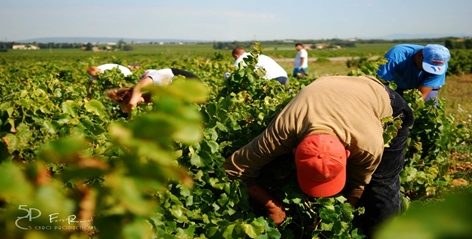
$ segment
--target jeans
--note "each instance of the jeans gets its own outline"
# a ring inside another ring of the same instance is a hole
[[[307,73],[306,74],[307,68],[307,67],[305,68],[294,68],[293,73],[293,77],[295,78],[299,78],[304,77]]]
[[[438,99],[439,97],[438,92],[440,88],[436,89],[437,88],[433,88],[432,92],[431,90],[430,92],[425,99],[425,101],[430,100],[434,100],[435,102],[435,106],[437,106],[439,104]]]
[[[400,180],[399,175],[403,169],[404,163],[404,154],[407,144],[407,140],[409,133],[409,128],[414,122],[413,114],[412,110],[401,96],[396,92],[385,86],[389,94],[393,111],[392,117],[400,116],[403,121],[402,128],[398,130],[397,135],[391,142],[389,148],[385,147],[381,161],[378,167],[373,174],[371,181],[365,188],[365,190],[360,200],[360,205],[365,207],[365,212],[360,219],[361,226],[365,232],[369,237],[373,228],[391,216],[398,214],[401,210]]]

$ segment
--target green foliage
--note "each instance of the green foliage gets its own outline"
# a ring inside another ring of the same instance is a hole
[[[188,192],[193,184],[193,180],[176,161],[175,144],[189,145],[200,141],[203,136],[201,129],[201,116],[194,104],[206,101],[208,92],[204,86],[193,81],[181,81],[165,88],[154,87],[151,91],[160,97],[153,97],[153,105],[145,114],[137,115],[129,123],[118,120],[112,123],[110,118],[105,127],[97,133],[97,120],[105,117],[104,107],[97,99],[83,102],[66,99],[57,110],[57,114],[68,116],[66,123],[75,122],[61,137],[51,138],[29,156],[28,143],[36,143],[34,138],[36,131],[26,127],[28,111],[21,117],[23,121],[3,138],[8,157],[3,159],[0,169],[6,177],[0,178],[1,198],[6,204],[2,220],[6,226],[3,235],[20,236],[29,236],[31,232],[22,228],[46,228],[34,233],[59,238],[64,235],[79,235],[81,231],[87,234],[99,233],[101,238],[143,238],[151,233],[151,225],[146,219],[153,215],[160,206],[156,197],[161,192],[166,192],[168,183],[172,181],[180,182],[180,187]],[[11,218],[23,218],[22,210],[29,212],[32,208],[44,216],[35,220],[21,220],[20,228]],[[47,215],[60,215],[62,220],[48,222]],[[77,217],[78,224],[64,220],[70,215]],[[52,123],[48,132],[60,136]],[[77,230],[58,230],[69,226],[78,226]],[[101,142],[93,141],[97,135],[103,135]],[[14,119],[6,122],[15,122],[14,114],[4,114]],[[24,165],[17,162],[20,159],[28,163]],[[91,123],[90,117],[98,117]]]
[[[428,238],[434,239],[447,238],[472,238],[472,230],[469,223],[472,219],[472,208],[470,201],[472,198],[472,194],[470,193],[463,193],[448,195],[442,200],[428,204],[415,203],[411,206],[410,210],[401,216],[390,220],[380,227],[376,234],[376,238],[390,239],[403,238],[407,239]]]
[[[451,58],[449,62],[448,63],[448,67],[447,74],[449,75],[453,74],[456,75],[460,75],[466,73],[472,73],[472,47],[466,50],[451,50]]]
[[[423,101],[419,91],[413,90],[404,93],[405,99],[410,102],[414,113],[415,121],[413,126],[410,130],[410,136],[406,153],[405,169],[401,175],[403,191],[412,198],[434,195],[445,189],[449,186],[452,179],[448,172],[453,163],[448,159],[452,151],[459,145],[470,137],[470,130],[460,123],[456,123],[453,117],[445,114],[444,107],[445,103],[443,99],[439,99],[439,104],[435,105],[435,100]]]
[[[388,61],[384,58],[381,58],[375,61],[369,60],[364,57],[360,57],[362,58],[348,60],[346,64],[350,69],[350,67],[354,67],[357,69],[352,70],[347,74],[350,76],[359,76],[361,75],[376,76],[377,68],[378,70],[380,64],[384,64]]]
[[[352,222],[355,216],[364,213],[362,208],[355,209],[340,195],[331,198],[317,199],[305,196],[298,187],[294,162],[289,154],[274,161],[261,172],[260,183],[284,203],[288,219],[281,225],[276,227],[260,206],[249,200],[244,182],[229,180],[221,166],[226,157],[261,133],[275,116],[300,89],[314,81],[308,77],[282,85],[276,81],[263,79],[264,70],[254,68],[258,53],[263,52],[259,44],[254,44],[253,55],[245,61],[246,66],[233,67],[222,53],[217,52],[207,58],[177,57],[168,53],[139,58],[142,69],[157,69],[170,66],[187,70],[197,74],[203,82],[188,81],[182,77],[176,77],[173,84],[166,87],[149,87],[153,102],[135,108],[129,121],[111,101],[104,97],[103,91],[113,87],[130,86],[137,82],[142,70],[137,70],[130,76],[124,77],[117,71],[107,71],[98,77],[90,94],[86,91],[90,80],[85,72],[86,66],[100,62],[115,62],[126,65],[126,60],[114,56],[57,58],[45,61],[21,57],[7,60],[0,67],[0,91],[3,100],[0,104],[0,198],[2,214],[0,218],[0,234],[8,238],[89,238],[165,238],[364,238]],[[401,184],[406,195],[414,196],[435,193],[448,185],[446,154],[470,132],[463,127],[455,124],[453,118],[445,115],[441,107],[433,108],[431,102],[417,102],[417,95],[412,95],[417,122],[429,122],[413,129],[407,153],[407,161]],[[395,134],[399,123],[396,119],[386,118],[384,138],[386,145]],[[359,69],[350,74],[372,74],[379,63],[366,61],[358,65]],[[76,216],[80,223],[70,223],[66,220],[69,215]],[[223,74],[229,70],[232,74],[228,80],[223,80]],[[49,221],[51,213],[64,220]],[[42,217],[37,217],[35,209],[42,211]]]

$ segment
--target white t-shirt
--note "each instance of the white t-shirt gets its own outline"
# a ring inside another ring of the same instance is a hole
[[[124,76],[127,76],[132,74],[132,73],[129,68],[126,67],[118,64],[108,63],[110,64],[105,64],[97,66],[97,67],[102,73],[106,71],[106,70],[110,70],[116,68],[118,68]],[[91,79],[94,79],[92,76]]]
[[[295,58],[294,63],[294,67],[297,68],[307,68],[308,66],[308,54],[306,50],[304,49],[300,49],[302,50],[299,50]],[[300,58],[304,58],[303,65],[302,64],[302,59]]]
[[[262,68],[266,70],[266,74],[263,79],[272,79],[280,77],[287,77],[287,72],[276,62],[271,58],[265,55],[261,54],[259,55],[258,56],[258,61],[256,65],[255,64],[256,69],[258,68]],[[233,65],[238,66],[241,61],[245,64],[243,60],[245,58],[251,54],[246,52],[242,54],[242,55],[238,57]]]
[[[172,78],[175,76],[170,68],[166,68],[158,70],[150,69],[145,71],[145,73],[139,78],[142,79],[148,77],[150,77],[155,85],[166,85],[171,83],[172,82]]]

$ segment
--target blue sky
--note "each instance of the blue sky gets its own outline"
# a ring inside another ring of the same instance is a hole
[[[240,0],[234,1],[198,0],[135,0],[131,1],[113,0],[2,0],[0,11],[0,41],[15,41],[46,37],[106,37],[160,39],[206,40],[213,41],[295,39],[356,38],[381,38],[392,34],[472,36],[472,0],[357,0],[299,0],[295,1],[283,0]]]

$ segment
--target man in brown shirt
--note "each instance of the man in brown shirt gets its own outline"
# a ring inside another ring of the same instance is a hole
[[[365,207],[366,230],[399,211],[401,207],[399,174],[403,167],[405,146],[409,131],[408,127],[414,122],[412,112],[402,97],[376,79],[370,77],[335,76],[319,78],[299,92],[271,122],[266,129],[249,143],[233,153],[225,162],[223,167],[231,179],[240,179],[247,182],[249,196],[265,206],[269,215],[277,225],[284,221],[285,215],[281,202],[255,182],[261,168],[279,156],[294,152],[299,185],[306,194],[316,197],[330,197],[342,191],[350,203],[356,206],[361,197]],[[402,127],[388,148],[384,148],[382,119],[388,116],[401,117],[403,121]]]

